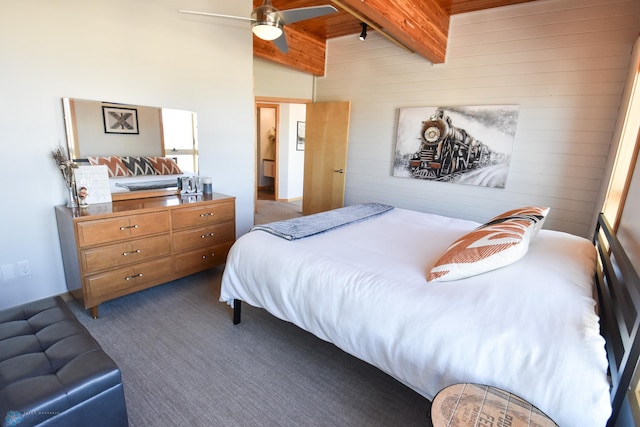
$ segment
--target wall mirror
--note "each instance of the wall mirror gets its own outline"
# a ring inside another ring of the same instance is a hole
[[[195,112],[165,108],[68,98],[63,98],[63,107],[69,154],[70,158],[82,162],[89,156],[164,156],[174,158],[183,171],[197,173],[198,169],[197,116]]]

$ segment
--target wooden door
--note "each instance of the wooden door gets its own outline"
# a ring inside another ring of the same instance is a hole
[[[308,103],[306,109],[305,152],[303,192],[303,204],[302,208],[303,216],[342,207],[344,203],[344,195],[350,115],[350,102],[334,102]]]

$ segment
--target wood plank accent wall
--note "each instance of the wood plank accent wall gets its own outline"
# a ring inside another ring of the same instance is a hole
[[[326,44],[325,40],[318,39],[306,33],[287,27],[285,31],[287,40],[288,50],[286,54],[282,53],[276,46],[274,42],[263,40],[253,35],[253,50],[254,56],[276,62],[318,76],[323,76],[325,72]]]
[[[315,101],[348,100],[352,102],[350,140],[345,205],[378,200],[401,207],[483,222],[503,210],[524,205],[546,205],[552,208],[545,227],[588,237],[591,232],[592,219],[601,206],[608,179],[604,176],[610,162],[610,145],[628,69],[632,47],[640,31],[640,2],[633,0],[546,0],[452,16],[445,64],[433,65],[418,55],[408,53],[372,31],[364,43],[350,36],[329,40],[327,48],[327,71],[325,77],[316,79]],[[506,189],[495,189],[392,177],[398,111],[401,107],[519,104],[520,114]]]

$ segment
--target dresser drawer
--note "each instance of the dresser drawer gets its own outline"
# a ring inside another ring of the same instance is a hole
[[[77,230],[78,242],[81,247],[113,242],[121,240],[168,232],[170,228],[169,215],[167,211],[162,211],[128,216],[97,220],[77,222]]]
[[[221,264],[225,262],[228,253],[233,243],[229,242],[223,244],[197,250],[185,252],[176,256],[175,259],[175,271],[180,274],[189,274],[207,269]]]
[[[221,224],[217,224],[205,227],[196,228],[178,232],[173,234],[173,248],[174,252],[180,252],[186,250],[207,247],[235,240],[235,227],[233,221]]]
[[[92,275],[85,278],[85,287],[90,298],[95,298],[119,293],[130,288],[144,287],[143,285],[150,282],[160,283],[166,281],[166,277],[173,275],[173,268],[171,256],[157,260],[139,264],[124,268],[108,271],[101,274]]]
[[[105,269],[116,268],[148,260],[154,258],[171,255],[171,242],[168,234],[135,240],[104,246],[82,250],[80,256],[85,274],[91,274]]]
[[[227,201],[220,203],[211,203],[202,205],[198,205],[172,210],[172,223],[174,229],[191,227],[224,222],[233,220],[235,217],[235,206],[233,201]]]

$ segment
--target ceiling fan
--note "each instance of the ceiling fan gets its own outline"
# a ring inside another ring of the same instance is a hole
[[[258,37],[264,40],[273,41],[281,52],[285,53],[288,51],[288,47],[284,30],[284,25],[304,20],[318,17],[337,12],[336,8],[330,5],[315,6],[298,8],[280,11],[273,6],[271,0],[264,0],[262,5],[254,9],[251,14],[251,18],[213,13],[184,10],[177,10],[183,13],[250,21],[252,24],[252,31]]]

